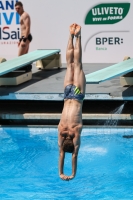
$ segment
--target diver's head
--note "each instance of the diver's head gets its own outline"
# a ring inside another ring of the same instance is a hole
[[[16,11],[20,16],[24,11],[22,2],[18,1],[17,3],[16,1],[15,8]]]
[[[73,153],[74,149],[73,139],[72,139],[69,137],[67,137],[64,141],[62,147],[62,148],[64,152]]]

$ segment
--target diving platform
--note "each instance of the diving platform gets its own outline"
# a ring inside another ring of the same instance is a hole
[[[122,76],[123,75],[128,74],[133,71],[133,58],[126,60],[121,62],[105,68],[91,73],[90,74],[86,74],[86,83],[89,84],[98,84],[105,81],[109,80],[118,76]],[[130,80],[130,85],[132,84],[133,86],[133,81],[131,82]],[[126,84],[125,82],[124,84]]]
[[[60,50],[59,49],[55,50],[48,50],[50,49],[46,50],[42,49],[43,50],[36,50],[27,54],[20,56],[11,60],[6,61],[0,64],[0,76],[8,73],[9,72],[14,71],[32,63],[38,60],[40,60],[48,57],[60,52]]]
[[[41,50],[36,50],[27,54],[20,56],[11,60],[6,61],[6,59],[1,59],[0,68],[0,85],[18,85],[31,79],[32,79],[32,74],[31,69],[32,67],[32,63],[36,61],[36,66],[38,69],[53,68],[55,67],[60,68],[61,66],[61,61],[60,50],[58,49],[39,49]],[[38,63],[40,64],[38,68]]]

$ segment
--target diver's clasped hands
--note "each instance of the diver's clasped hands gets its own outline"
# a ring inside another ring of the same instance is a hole
[[[60,178],[63,180],[68,181],[73,179],[74,177],[74,175],[69,176],[62,174],[60,174]]]

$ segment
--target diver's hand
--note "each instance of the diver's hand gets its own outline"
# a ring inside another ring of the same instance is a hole
[[[21,47],[26,47],[26,42],[22,41],[21,42]]]
[[[74,175],[69,176],[62,174],[60,174],[60,178],[63,180],[68,181],[73,179],[74,177]]]
[[[69,178],[67,179],[72,180],[74,177],[74,175],[72,175],[67,177]]]
[[[68,179],[69,176],[62,174],[60,174],[60,177],[62,180],[69,181],[69,177]]]

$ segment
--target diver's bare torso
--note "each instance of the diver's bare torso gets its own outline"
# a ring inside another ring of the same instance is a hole
[[[25,36],[26,32],[26,28],[27,28],[24,23],[24,20],[27,19],[28,19],[29,23],[29,28],[30,26],[30,22],[31,24],[30,20],[31,22],[29,14],[25,12],[21,15],[20,20],[20,25],[21,33],[21,37],[24,36]],[[30,35],[30,30],[29,33]]]
[[[75,137],[75,134],[80,134],[82,130],[82,101],[78,101],[74,99],[66,99],[68,100],[64,100],[64,106],[60,122],[58,126],[58,128],[59,132],[62,137],[66,137],[69,136],[73,138]]]

